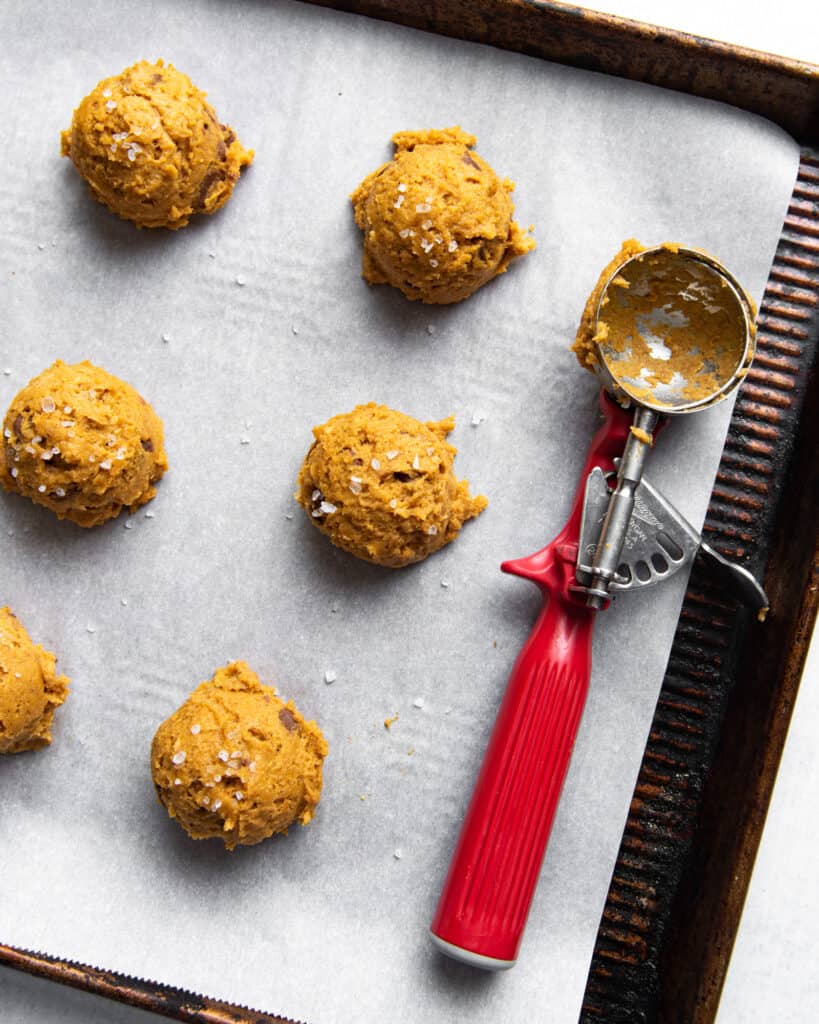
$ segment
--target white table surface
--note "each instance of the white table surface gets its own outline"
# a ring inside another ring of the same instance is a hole
[[[819,804],[819,771],[813,741],[819,734],[819,641],[814,639],[800,690],[717,1019],[717,1024],[769,1021],[784,1024],[819,1020],[819,976],[814,965],[819,943],[819,875],[815,869],[815,809]],[[799,0],[780,0],[775,4],[757,2],[736,3],[696,0],[598,0],[595,9],[819,64],[819,8]],[[158,1020],[157,1016],[5,969],[0,969],[0,1023],[5,1024],[134,1024]]]

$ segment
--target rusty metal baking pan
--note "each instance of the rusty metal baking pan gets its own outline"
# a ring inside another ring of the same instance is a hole
[[[819,460],[817,453],[819,390],[815,364],[819,329],[819,67],[640,23],[559,4],[521,0],[447,0],[433,5],[417,0],[313,0],[321,5],[728,103],[772,120],[792,135],[801,148],[799,172],[759,313],[756,361],[737,400],[704,528],[710,544],[764,578],[773,611],[763,630],[710,586],[694,565],[598,933],[580,1018],[582,1022],[708,1022],[714,1019],[817,611]],[[285,1019],[125,976],[0,944],[1,964],[183,1021],[281,1023]]]

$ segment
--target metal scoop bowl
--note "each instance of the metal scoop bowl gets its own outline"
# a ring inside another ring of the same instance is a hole
[[[710,407],[731,393],[748,370],[755,352],[754,312],[749,297],[731,274],[715,258],[699,250],[677,246],[657,246],[630,257],[613,272],[601,292],[597,306],[595,339],[598,361],[595,367],[605,387],[623,406],[632,402],[663,415],[696,412]]]

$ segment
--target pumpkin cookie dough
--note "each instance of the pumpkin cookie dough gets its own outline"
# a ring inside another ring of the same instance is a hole
[[[180,708],[157,729],[151,748],[151,774],[160,801],[193,839],[220,838],[228,849],[258,843],[276,833],[285,833],[293,823],[308,824],[312,819],[322,791],[322,764],[329,747],[314,721],[305,721],[292,702],[282,703],[273,687],[264,686],[245,663],[238,661],[216,671],[212,680],[201,683]]]
[[[3,422],[3,460],[0,466],[0,483],[8,491],[22,495],[81,526],[90,528],[118,515],[124,507],[132,511],[149,501],[156,493],[155,485],[167,468],[162,423],[151,407],[130,385],[86,361],[71,366],[59,360],[24,387],[13,400]]]
[[[51,727],[55,709],[65,701],[69,688],[69,678],[55,673],[56,655],[33,643],[25,629],[7,606],[0,609],[0,754],[9,754],[38,749],[51,743]]]
[[[61,133],[62,155],[69,157],[88,184],[93,197],[124,219],[142,227],[178,229],[186,225],[192,213],[213,213],[228,201],[242,169],[253,161],[253,151],[244,149],[230,127],[220,124],[204,93],[195,87],[187,76],[160,60],[155,63],[140,61],[116,76],[102,80],[74,111],[71,128]]]
[[[603,269],[594,288],[588,297],[582,313],[580,322],[572,348],[581,366],[595,373],[598,361],[597,342],[607,338],[607,327],[603,324],[601,333],[597,333],[597,311],[601,296],[613,274],[624,262],[647,249],[640,242],[633,238],[623,242],[619,251]]]
[[[497,176],[490,166],[472,149],[477,139],[458,128],[398,133],[391,138],[397,150],[392,161],[375,170],[351,195],[356,222],[363,232],[363,277],[372,284],[388,283],[399,289],[407,298],[431,304],[450,304],[468,297],[498,274],[505,272],[510,262],[535,248],[535,241],[512,220],[514,208],[510,195],[515,184]]]
[[[388,567],[401,567],[422,560],[454,539],[465,521],[476,516],[488,505],[485,496],[470,496],[468,481],[458,481],[452,468],[456,449],[444,440],[454,427],[454,418],[425,423],[381,405],[370,402],[313,429],[315,440],[301,467],[296,497],[314,525],[336,545],[361,559]]]

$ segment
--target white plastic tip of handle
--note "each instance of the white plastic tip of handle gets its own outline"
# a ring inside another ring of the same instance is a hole
[[[448,942],[438,936],[430,930],[430,935],[433,942],[440,951],[449,957],[477,968],[493,971],[507,970],[515,965],[516,960],[503,960],[479,954]]]

